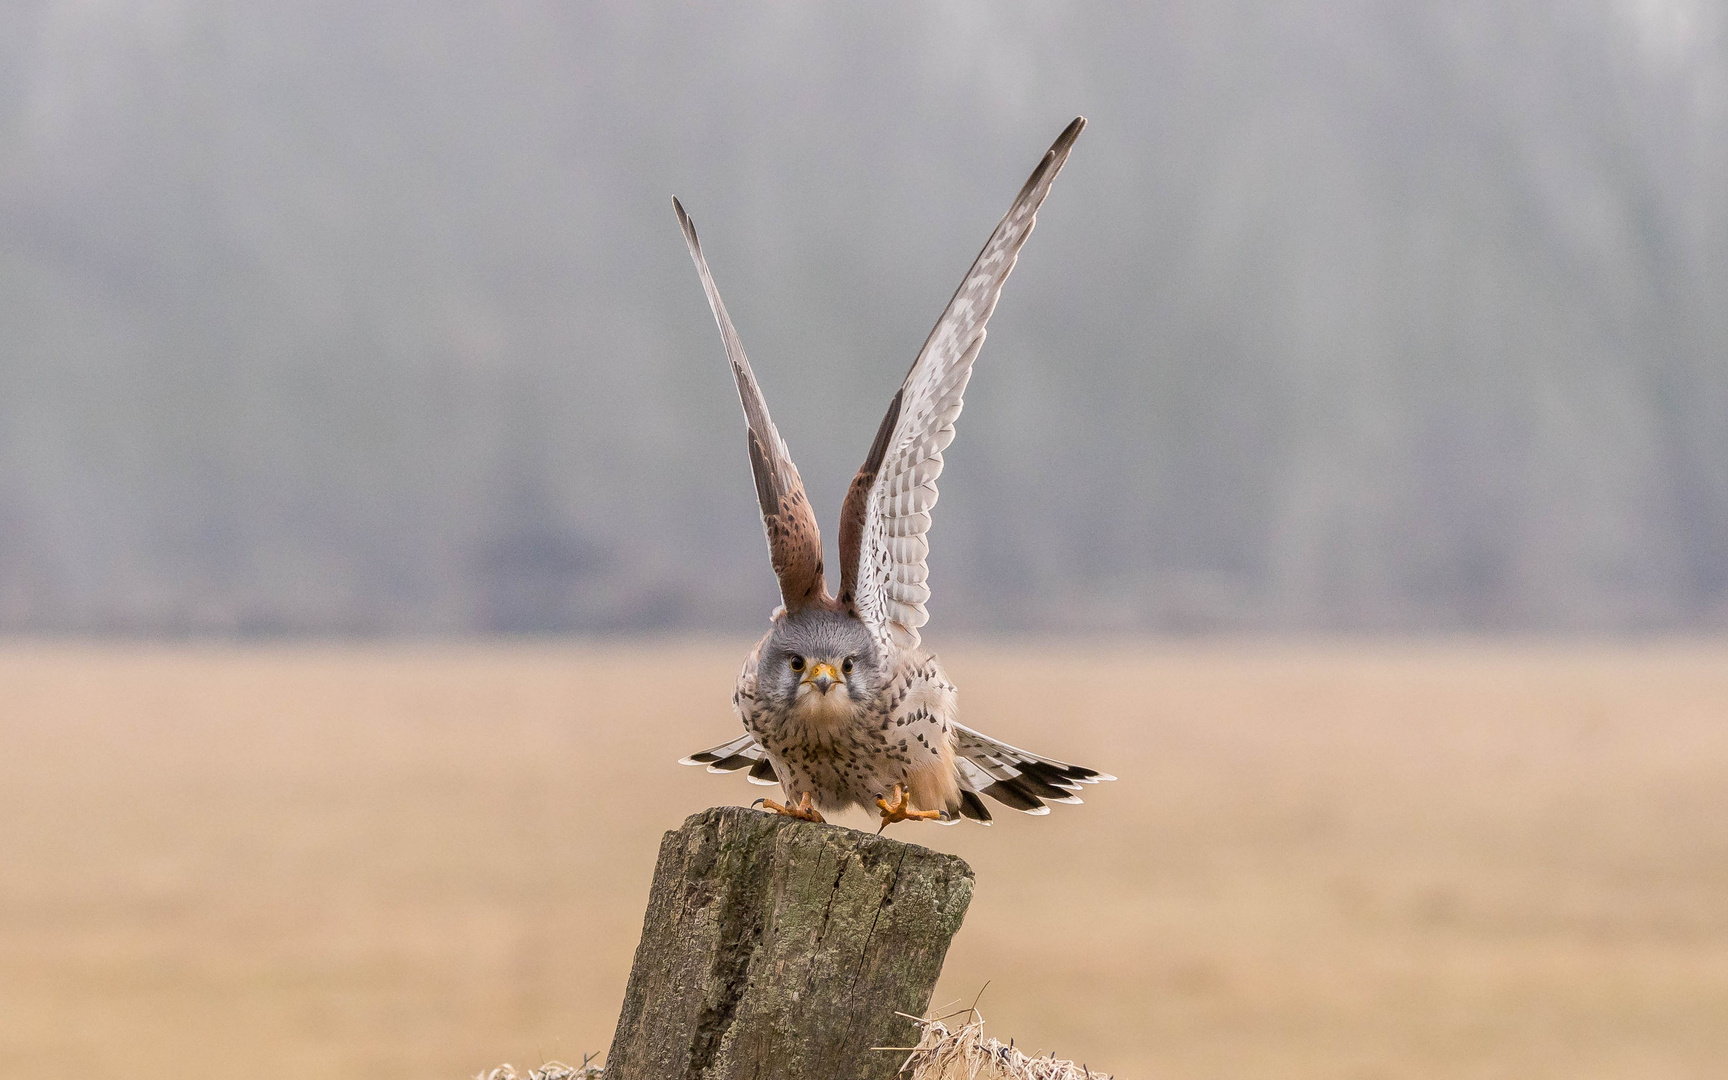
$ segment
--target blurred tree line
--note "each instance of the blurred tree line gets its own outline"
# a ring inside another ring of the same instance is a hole
[[[973,255],[1048,142],[1076,112],[1092,119],[1002,300],[945,473],[932,554],[935,629],[1641,631],[1728,627],[1728,12],[1702,0],[988,3],[680,7],[517,0],[503,5],[19,0],[0,44],[0,631],[158,634],[599,632],[755,626],[774,602],[730,376],[667,202],[682,195],[827,530],[892,390]]]

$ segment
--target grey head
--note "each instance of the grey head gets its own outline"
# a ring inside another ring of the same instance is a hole
[[[887,678],[875,641],[863,623],[850,613],[822,608],[808,608],[778,616],[759,656],[757,697],[785,709],[804,695],[847,694],[858,706],[872,700],[880,691]]]

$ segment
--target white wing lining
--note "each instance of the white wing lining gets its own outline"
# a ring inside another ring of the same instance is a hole
[[[1036,213],[1086,121],[1077,117],[1049,149],[987,242],[937,322],[904,381],[897,402],[898,414],[876,477],[866,497],[858,557],[854,605],[881,644],[899,650],[919,645],[919,628],[928,620],[927,539],[945,448],[952,442],[971,370],[986,335],[986,326],[1021,248],[1035,225]]]

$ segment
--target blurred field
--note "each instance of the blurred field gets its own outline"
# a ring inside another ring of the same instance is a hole
[[[1728,1074],[1728,646],[1144,646],[1065,651],[974,643],[944,651],[971,724],[1122,775],[1079,806],[983,828],[897,826],[894,833],[965,855],[979,873],[978,891],[936,1002],[982,1000],[994,1033],[1132,1078],[1704,1078]],[[0,651],[0,1076],[459,1079],[500,1061],[572,1060],[606,1047],[637,932],[658,834],[706,805],[750,800],[760,789],[672,764],[675,757],[733,732],[726,700],[742,643],[677,643],[623,646],[211,648],[9,646]]]

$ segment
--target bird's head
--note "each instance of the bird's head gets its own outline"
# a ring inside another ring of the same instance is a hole
[[[839,706],[865,702],[879,692],[883,679],[876,644],[862,622],[847,613],[818,609],[808,609],[778,617],[759,658],[757,695],[785,708],[804,703]]]

